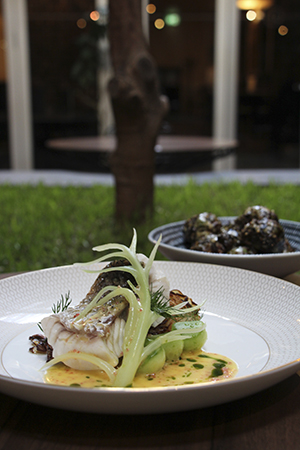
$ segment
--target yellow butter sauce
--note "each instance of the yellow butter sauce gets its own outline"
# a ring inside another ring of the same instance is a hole
[[[162,370],[154,374],[145,374],[139,373],[135,376],[132,387],[159,387],[174,386],[207,382],[214,382],[234,377],[238,370],[237,364],[232,360],[224,356],[212,353],[208,353],[201,351],[194,351],[192,352],[184,352],[181,357],[180,360],[166,363]],[[87,388],[108,387],[110,384],[107,376],[102,370],[84,371],[72,369],[61,363],[49,368],[45,374],[44,378],[47,383],[64,386],[71,386]]]

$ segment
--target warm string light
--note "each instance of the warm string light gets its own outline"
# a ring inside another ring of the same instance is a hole
[[[177,10],[171,9],[169,7],[169,9],[166,13],[164,18],[158,18],[154,20],[154,24],[155,28],[159,30],[163,29],[166,25],[170,27],[177,27],[181,22],[181,17]],[[154,14],[157,10],[156,5],[152,3],[150,3],[146,6],[146,10],[148,14]]]
[[[94,21],[98,21],[100,17],[100,13],[97,11],[95,10],[91,12],[90,15],[90,19]]]
[[[155,20],[154,25],[156,28],[160,30],[164,28],[165,24],[164,20],[160,18],[159,18]]]
[[[148,14],[154,14],[156,11],[156,6],[153,4],[148,4],[146,7],[146,12],[147,10]]]
[[[76,23],[78,28],[83,29],[87,26],[87,23],[85,19],[83,18],[79,18],[81,19],[78,19]]]
[[[154,21],[154,25],[156,29],[160,30],[164,28],[165,26],[165,22],[162,18],[158,18]],[[146,6],[146,10],[148,14],[154,14],[156,11],[157,10],[156,5],[152,4],[154,3],[150,3]]]
[[[246,17],[248,21],[254,21],[257,17],[257,13],[255,11],[251,10],[249,10],[248,12],[247,10]]]
[[[246,17],[248,21],[259,21],[263,20],[265,16],[265,12],[263,12],[273,6],[273,0],[238,0],[236,1],[236,5],[239,9],[244,10],[246,10]]]
[[[279,35],[284,36],[288,34],[288,31],[289,33],[288,27],[284,26],[286,25],[281,25],[280,27],[279,25],[278,31]]]
[[[100,18],[100,14],[98,11],[94,10],[90,12],[89,17],[91,20],[95,22],[99,20]],[[86,19],[82,18],[79,18],[76,23],[77,27],[81,29],[82,29],[86,28],[87,24],[87,23]]]
[[[272,5],[273,7],[273,0],[236,0],[236,4],[239,9],[246,10],[253,10],[255,11],[260,10],[264,10],[269,9]]]

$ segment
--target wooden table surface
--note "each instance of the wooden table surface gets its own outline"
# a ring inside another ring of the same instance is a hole
[[[236,148],[238,144],[237,140],[221,139],[205,136],[195,136],[173,135],[159,135],[155,149],[156,153],[187,152],[201,152],[224,151]],[[117,144],[116,137],[112,135],[107,136],[92,136],[74,137],[60,138],[47,141],[46,145],[50,148],[58,150],[105,152],[111,153],[115,149]]]
[[[207,450],[292,450],[300,448],[300,377],[296,374],[277,385],[254,395],[229,403],[199,410],[159,415],[122,416],[80,413],[60,410],[32,404],[0,393],[0,450],[59,450],[126,449]],[[300,275],[292,275],[286,279],[300,285]],[[9,275],[0,275],[1,278]]]
[[[154,149],[155,151],[155,163],[157,171],[169,172],[171,168],[177,172],[196,170],[200,170],[204,164],[210,164],[214,161],[228,156],[234,153],[239,143],[235,140],[215,138],[210,136],[163,135],[159,135]],[[98,153],[99,161],[98,160],[99,168],[109,170],[110,166],[110,156],[117,146],[117,141],[114,135],[102,136],[83,136],[60,138],[46,141],[46,146],[53,151],[85,152]]]

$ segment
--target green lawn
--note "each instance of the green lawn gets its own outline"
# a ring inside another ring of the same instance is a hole
[[[184,186],[155,187],[155,212],[143,225],[114,223],[114,188],[105,186],[81,187],[50,187],[42,185],[34,186],[27,185],[23,186],[4,185],[0,186],[0,272],[31,270],[89,260],[97,257],[91,249],[94,246],[110,242],[121,242],[128,245],[131,239],[133,225],[138,230],[138,251],[148,255],[152,247],[147,238],[147,234],[152,228],[171,222],[185,219],[198,212],[209,211],[219,215],[240,215],[247,206],[260,204],[275,210],[281,219],[300,221],[300,210],[299,206],[300,186],[288,185],[271,185],[263,187],[249,183],[245,185],[235,182],[227,184],[209,183],[199,186],[191,182]],[[158,259],[163,257],[158,253]]]

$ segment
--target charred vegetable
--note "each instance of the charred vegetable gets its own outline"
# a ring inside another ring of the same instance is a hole
[[[214,234],[212,235],[218,234],[222,227],[222,224],[215,215],[210,213],[205,212],[198,215],[192,217],[185,222],[184,227],[185,240],[187,244],[192,244],[200,239],[205,235],[202,234]]]
[[[215,215],[207,212],[192,217],[185,222],[183,230],[185,243],[188,249],[212,253],[247,254],[256,254],[277,253],[290,252],[294,251],[284,234],[284,230],[275,212],[263,206],[253,206],[246,209],[243,214],[232,221],[224,225]]]

